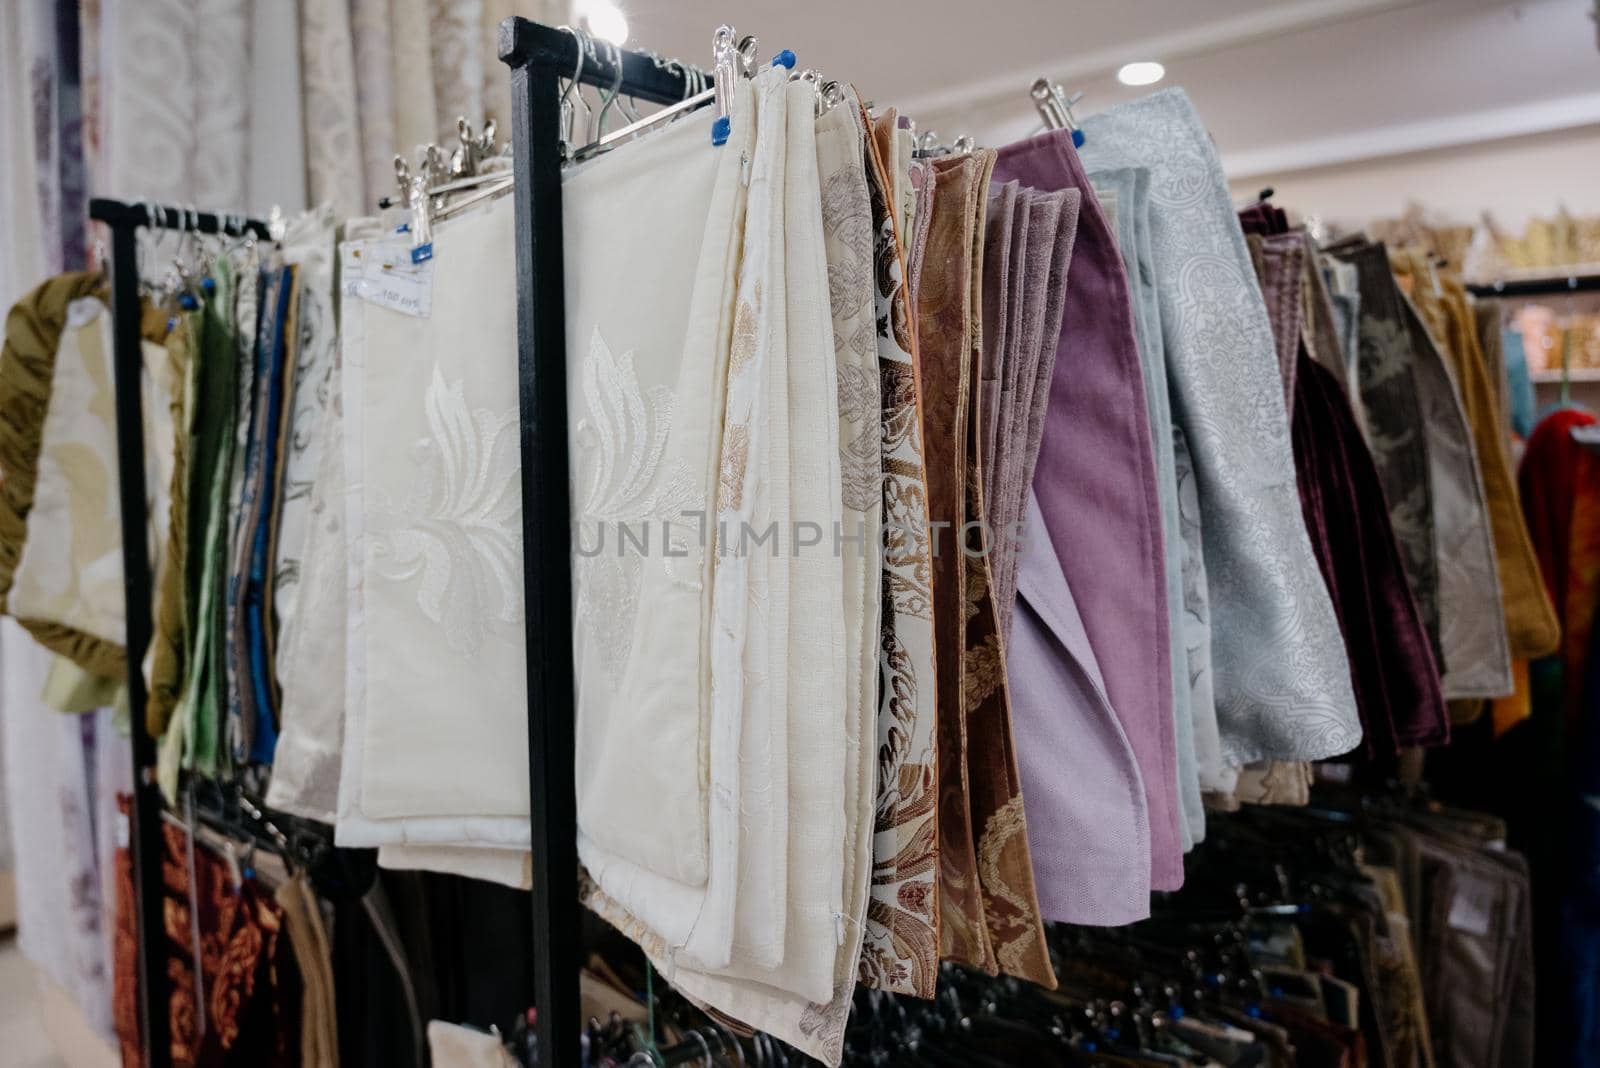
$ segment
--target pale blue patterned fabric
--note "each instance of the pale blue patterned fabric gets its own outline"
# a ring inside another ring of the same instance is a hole
[[[1298,497],[1284,397],[1266,310],[1214,148],[1184,91],[1172,88],[1085,119],[1082,157],[1092,170],[1145,166],[1150,171],[1151,250],[1174,413],[1193,453],[1210,591],[1213,675],[1224,762],[1234,766],[1265,759],[1310,760],[1346,753],[1360,742],[1361,732],[1338,623],[1306,535]]]

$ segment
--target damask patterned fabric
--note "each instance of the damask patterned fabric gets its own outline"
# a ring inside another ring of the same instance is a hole
[[[725,503],[747,509],[745,474],[752,474],[750,437],[765,359],[773,344],[770,314],[785,294],[770,276],[771,213],[783,203],[771,191],[783,127],[757,146],[754,90],[742,82],[730,142],[715,153],[707,149],[709,119],[690,118],[567,175],[563,191],[569,305],[567,314],[574,510],[579,539],[574,562],[574,650],[577,669],[579,852],[594,884],[586,900],[659,958],[680,953],[704,966],[727,966],[731,958],[740,839],[742,706],[736,678],[718,695],[728,672],[741,672],[741,651],[712,646],[714,581],[753,563],[772,564],[767,551],[722,559],[697,516]],[[620,535],[646,529],[671,550],[620,553]],[[652,294],[651,314],[621,313],[614,296],[625,279],[628,291]],[[740,154],[751,158],[750,211],[766,213],[746,248],[746,191],[740,180]],[[735,384],[747,430],[718,433]],[[724,607],[743,621],[744,591]],[[764,809],[773,802],[752,794],[751,806]],[[771,810],[752,812],[752,820],[772,820]]]
[[[353,42],[349,6],[341,2],[302,5],[300,19],[301,51],[305,117],[306,155],[310,203],[315,206],[330,204],[341,218],[360,215],[363,208],[363,177]]]
[[[281,1068],[300,1062],[301,979],[284,932],[284,914],[270,893],[252,878],[239,882],[227,863],[172,824],[162,824],[163,930],[153,951],[164,959],[169,985],[168,1011],[172,1062],[175,1068],[200,1068],[235,1064]],[[139,953],[131,856],[125,848],[116,854],[117,885],[113,1012],[124,1068],[143,1065],[138,1005]],[[127,796],[117,799],[125,819],[129,809]]]
[[[366,301],[347,300],[347,310],[360,309],[362,346],[345,348],[341,369],[345,465],[345,533],[349,565],[344,734],[336,835],[340,844],[371,846],[393,841],[526,847],[529,833],[525,716],[526,682],[519,574],[515,360],[482,360],[481,353],[515,351],[512,215],[510,202],[502,199],[435,232],[432,313],[424,319]],[[394,374],[395,360],[421,365],[419,374]],[[381,255],[375,241],[351,253]]]
[[[883,524],[885,533],[880,651],[881,693],[876,725],[877,763],[873,867],[859,980],[865,985],[929,998],[934,994],[938,971],[939,896],[934,885],[938,866],[938,767],[935,746],[936,689],[927,488],[924,476],[923,422],[919,400],[916,329],[906,290],[906,236],[897,227],[896,176],[887,163],[897,132],[887,115],[872,125],[864,143],[875,238],[874,266],[877,358],[880,379]]]
[[[1440,573],[1445,564],[1437,556],[1437,542],[1449,532],[1438,531],[1434,511],[1427,423],[1423,416],[1418,364],[1427,357],[1415,348],[1405,322],[1400,294],[1389,271],[1386,251],[1381,243],[1366,243],[1351,247],[1336,247],[1332,253],[1357,268],[1360,288],[1359,359],[1356,381],[1361,397],[1365,435],[1381,477],[1395,533],[1411,587],[1438,657],[1448,665],[1441,640]]]
[[[1143,374],[1134,338],[1126,271],[1111,231],[1065,130],[1045,134],[1003,148],[996,171],[1042,189],[1074,188],[1087,192],[1080,212],[1078,236],[1067,278],[1066,310],[1061,324],[1039,459],[1033,481],[1045,527],[1083,619],[1111,701],[1139,761],[1150,824],[1152,886],[1171,890],[1182,884],[1183,815],[1179,799],[1164,546]],[[1086,508],[1096,517],[1093,523],[1081,519]]]
[[[1225,763],[1240,765],[1259,759],[1319,759],[1348,751],[1360,741],[1359,722],[1337,622],[1316,567],[1293,484],[1289,427],[1273,353],[1271,330],[1214,148],[1184,93],[1174,88],[1086,118],[1084,155],[1092,167],[1147,166],[1151,172],[1151,227],[1165,351],[1175,407],[1195,463],[1208,575],[1228,577],[1211,583],[1213,676]]]

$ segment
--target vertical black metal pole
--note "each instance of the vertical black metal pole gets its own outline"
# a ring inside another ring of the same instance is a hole
[[[564,280],[560,161],[558,153],[558,71],[549,54],[522,46],[514,19],[502,25],[500,57],[512,67],[512,139],[514,158],[521,466],[532,854],[534,970],[540,1068],[568,1068],[581,1062],[578,981],[580,950],[574,766],[574,687],[571,643],[570,522],[565,366]]]
[[[152,633],[150,556],[148,551],[145,455],[141,405],[142,335],[135,225],[124,223],[111,225],[114,340],[114,379],[122,543],[126,613],[127,682],[130,712],[134,783],[129,835],[138,929],[139,1003],[146,1068],[166,1068],[170,1065],[169,996],[165,971],[161,818],[162,802],[155,776],[156,747],[145,725],[146,691],[141,667]]]

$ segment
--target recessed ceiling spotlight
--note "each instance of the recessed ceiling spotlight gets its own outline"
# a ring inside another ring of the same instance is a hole
[[[629,26],[627,20],[619,6],[609,0],[584,0],[576,6],[591,34],[598,38],[619,46],[625,42],[629,33]]]
[[[1163,79],[1165,75],[1165,68],[1161,63],[1153,61],[1139,61],[1126,64],[1119,69],[1116,76],[1122,84],[1132,86],[1141,86],[1153,84]]]

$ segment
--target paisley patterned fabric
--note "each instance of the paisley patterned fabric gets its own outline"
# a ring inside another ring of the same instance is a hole
[[[1151,172],[1152,239],[1170,384],[1195,462],[1211,592],[1213,674],[1225,762],[1238,765],[1261,759],[1318,759],[1349,751],[1361,739],[1347,663],[1334,614],[1314,560],[1294,489],[1288,423],[1269,325],[1214,148],[1184,93],[1174,88],[1086,118],[1084,155],[1090,167],[1147,166]]]
[[[936,689],[932,608],[932,578],[915,326],[904,283],[906,271],[905,240],[897,224],[895,175],[884,162],[897,132],[887,116],[872,124],[864,140],[866,171],[875,236],[874,267],[877,357],[879,374],[884,544],[879,669],[882,678],[876,741],[877,782],[872,876],[859,978],[864,985],[930,998],[935,992],[939,958],[938,832],[937,828],[938,768],[935,747]]]

